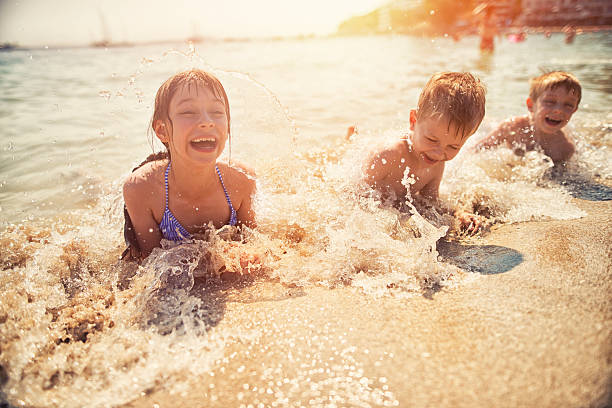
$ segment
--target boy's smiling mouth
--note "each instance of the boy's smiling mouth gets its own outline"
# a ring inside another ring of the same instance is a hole
[[[425,153],[421,153],[421,157],[422,157],[424,162],[429,165],[432,165],[438,162],[438,160],[435,160],[431,158]]]
[[[562,120],[557,120],[547,117],[545,117],[545,122],[549,125],[553,126],[557,126],[563,122]]]

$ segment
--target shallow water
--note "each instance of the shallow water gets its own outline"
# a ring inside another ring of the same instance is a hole
[[[492,226],[558,220],[572,226],[588,213],[577,199],[599,202],[612,199],[611,44],[609,33],[581,35],[568,47],[559,36],[533,36],[521,44],[501,43],[493,56],[478,55],[476,37],[461,40],[384,37],[318,39],[296,41],[209,42],[192,49],[185,45],[105,49],[54,49],[13,51],[0,53],[0,126],[3,138],[0,153],[1,259],[0,352],[2,396],[16,406],[119,406],[147,395],[190,395],[191,379],[217,375],[217,386],[226,391],[243,387],[225,398],[210,388],[203,400],[209,405],[240,404],[321,405],[391,406],[406,402],[406,391],[395,385],[393,355],[401,330],[387,324],[388,343],[383,340],[372,355],[350,347],[351,340],[372,337],[349,303],[366,304],[379,319],[397,307],[411,309],[444,290],[459,296],[471,287],[487,287],[478,277],[505,274],[532,261],[511,246],[509,240],[484,244],[477,240],[437,244],[453,225],[449,217],[431,213],[407,215],[386,207],[359,187],[360,163],[373,145],[389,142],[407,127],[408,114],[430,74],[443,70],[471,70],[487,85],[487,114],[480,129],[446,171],[440,193],[450,207],[469,201],[487,210]],[[172,73],[195,65],[218,74],[229,95],[232,112],[232,160],[245,161],[258,174],[258,230],[232,241],[213,234],[206,240],[154,252],[139,269],[116,260],[123,249],[121,179],[152,150],[146,133],[155,89]],[[529,78],[549,69],[571,70],[583,83],[582,104],[570,124],[579,152],[563,172],[554,170],[544,156],[534,151],[519,157],[507,149],[474,154],[468,147],[505,117],[524,113]],[[259,254],[263,262],[253,276],[229,279],[224,272],[238,271],[243,253]],[[337,296],[343,299],[333,321],[325,321],[321,300]],[[589,238],[565,230],[570,249],[590,245]],[[355,123],[361,132],[353,143],[344,143],[345,128]],[[608,269],[609,258],[588,258],[593,272]],[[397,327],[425,323],[405,313]],[[576,264],[561,251],[561,270],[573,269]],[[286,307],[289,312],[266,315],[266,307]],[[416,358],[432,352],[411,343]],[[366,376],[372,368],[383,373],[375,380]],[[258,365],[266,355],[279,364]],[[440,299],[441,314],[453,307]],[[545,258],[548,249],[537,247],[534,253]],[[252,371],[251,383],[237,383]],[[453,339],[437,337],[440,347]],[[609,332],[609,312],[602,323]],[[226,363],[238,372],[223,372]],[[610,239],[597,244],[610,249]],[[606,230],[599,220],[592,228]],[[283,354],[294,348],[296,358]],[[238,364],[237,355],[251,363]],[[466,400],[449,398],[443,404]]]

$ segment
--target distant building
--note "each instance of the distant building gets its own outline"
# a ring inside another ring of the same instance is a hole
[[[482,0],[475,2],[477,5],[476,9],[480,6],[482,7],[485,3],[491,5],[495,6],[495,14],[499,21],[501,25],[509,25],[520,15],[521,11],[521,0]],[[522,0],[523,2],[526,0]]]
[[[407,10],[415,8],[419,6],[423,3],[423,0],[394,0],[389,3],[387,5],[396,9]]]
[[[398,12],[405,12],[420,7],[424,0],[393,0],[382,6],[378,10],[378,22],[377,31],[383,33],[393,29],[393,14]]]
[[[522,0],[523,18],[523,22],[529,26],[562,26],[567,24],[580,25],[612,25],[612,0]]]

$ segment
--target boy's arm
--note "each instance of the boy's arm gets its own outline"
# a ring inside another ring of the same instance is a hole
[[[419,191],[419,195],[424,199],[436,202],[438,201],[439,193],[439,188],[442,178],[444,170],[444,163],[441,163],[439,171],[438,169],[431,180]]]
[[[570,137],[565,133],[561,130],[563,133],[563,142],[558,144],[556,151],[550,153],[551,158],[555,164],[561,163],[569,160],[574,154],[576,150],[575,144],[571,137]]]
[[[568,140],[568,144],[567,146],[564,150],[560,161],[566,161],[570,159],[575,153],[576,152],[576,148],[574,142],[570,140]]]
[[[148,205],[147,194],[150,194],[142,183],[137,182],[132,176],[125,183],[123,187],[123,195],[125,204],[132,223],[137,241],[140,251],[141,258],[148,256],[154,248],[159,246],[162,237],[157,223],[153,216],[152,212]]]
[[[458,223],[458,228],[461,230],[465,230],[469,235],[474,234],[477,232],[483,227],[485,222],[484,217],[474,214],[472,208],[467,208],[463,207],[454,211],[453,214]],[[439,187],[443,176],[444,168],[444,163],[442,163],[441,169],[437,172],[435,176],[425,187],[420,190],[419,195],[424,198],[438,203],[439,191]]]

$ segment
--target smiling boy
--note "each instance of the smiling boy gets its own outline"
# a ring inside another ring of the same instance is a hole
[[[571,74],[560,71],[553,71],[534,78],[530,82],[530,92],[526,102],[529,113],[528,115],[512,118],[503,122],[483,140],[476,145],[477,149],[485,149],[504,144],[519,152],[523,149],[532,150],[539,148],[557,164],[569,160],[575,152],[575,146],[573,140],[562,130],[577,110],[581,97],[581,86],[577,78]]]
[[[405,201],[408,191],[411,197],[419,196],[428,200],[437,200],[439,187],[444,172],[445,162],[455,157],[468,138],[475,133],[484,116],[485,110],[485,89],[481,82],[470,73],[450,72],[441,72],[433,75],[421,93],[416,110],[410,110],[410,132],[388,148],[373,152],[369,158],[364,169],[365,181],[372,187],[382,192],[384,197],[389,198],[398,203]],[[410,182],[406,182],[405,176],[407,172]],[[410,187],[409,192],[406,185]]]

